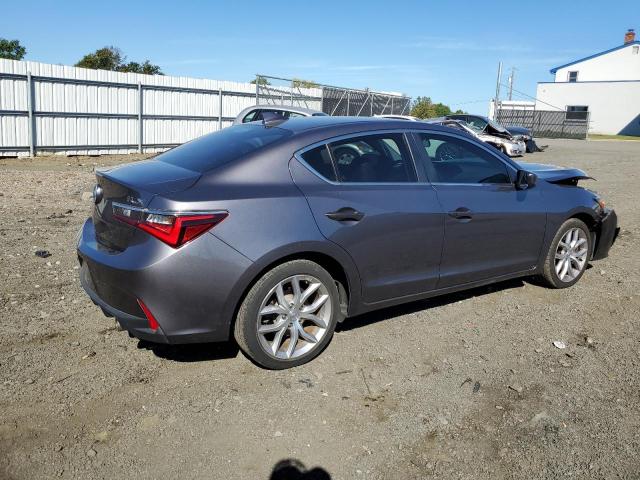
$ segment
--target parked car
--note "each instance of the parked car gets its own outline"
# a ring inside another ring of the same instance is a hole
[[[282,117],[282,119],[286,119],[299,117],[320,116],[329,116],[325,113],[320,111],[300,107],[279,105],[278,106],[270,105],[258,105],[246,108],[239,113],[234,120],[233,125],[264,120],[267,115],[271,118],[277,116]]]
[[[533,138],[531,130],[525,127],[515,126],[504,127],[497,122],[486,117],[478,115],[464,114],[452,114],[445,117],[449,119],[461,120],[471,125],[475,128],[487,134],[501,136],[508,134],[516,141],[522,140],[526,146],[526,152],[530,153],[538,151],[543,151],[536,144]]]
[[[525,153],[526,149],[525,143],[521,140],[517,140],[512,137],[504,136],[489,135],[467,123],[461,120],[449,119],[444,117],[440,118],[427,120],[428,123],[441,125],[460,130],[473,137],[490,145],[511,157],[521,156]]]
[[[606,257],[617,233],[617,218],[597,194],[577,185],[587,175],[580,170],[515,162],[477,139],[447,127],[420,122],[344,117],[314,117],[244,124],[208,134],[151,159],[97,171],[93,215],[82,225],[77,246],[82,286],[93,301],[137,338],[166,344],[235,340],[248,357],[263,367],[281,369],[303,364],[320,354],[330,341],[337,323],[368,311],[522,276],[539,275],[553,288],[571,287],[582,277],[589,261]],[[336,160],[336,152],[346,145],[359,145],[350,159]]]
[[[375,115],[375,117],[380,118],[394,119],[403,120],[416,121],[420,121],[421,119],[417,117],[409,115],[389,114],[378,114],[380,115]]]

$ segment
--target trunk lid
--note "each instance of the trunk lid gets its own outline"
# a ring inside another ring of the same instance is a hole
[[[202,174],[178,166],[156,160],[148,160],[96,171],[97,184],[94,188],[94,199],[95,207],[92,216],[98,242],[105,247],[116,252],[125,250],[132,243],[139,232],[133,227],[117,220],[113,216],[112,204],[116,203],[145,208],[155,196],[183,191],[197,182]]]

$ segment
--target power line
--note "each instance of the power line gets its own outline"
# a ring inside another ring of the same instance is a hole
[[[564,111],[564,109],[548,103],[538,99],[523,92],[513,89],[513,92],[515,92],[525,97],[533,100],[537,103],[541,103],[551,107],[560,111]],[[508,86],[504,84],[500,85],[506,86]]]
[[[479,103],[483,103],[488,101],[486,99],[482,99],[480,100],[469,101],[452,103],[449,105],[456,106],[460,106],[470,104]]]

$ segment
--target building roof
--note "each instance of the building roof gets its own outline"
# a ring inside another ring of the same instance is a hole
[[[551,74],[555,74],[558,70],[578,63],[598,57],[612,52],[632,45],[640,45],[640,39],[635,41],[631,42],[600,52],[571,62],[557,67],[552,68],[550,71]]]

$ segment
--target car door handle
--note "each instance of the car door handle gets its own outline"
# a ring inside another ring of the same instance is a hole
[[[329,212],[325,214],[327,218],[337,221],[359,221],[366,215],[350,207],[344,207],[334,212]]]
[[[473,216],[473,214],[469,209],[464,207],[461,207],[453,211],[448,212],[448,215],[456,219],[461,220],[471,220]]]

